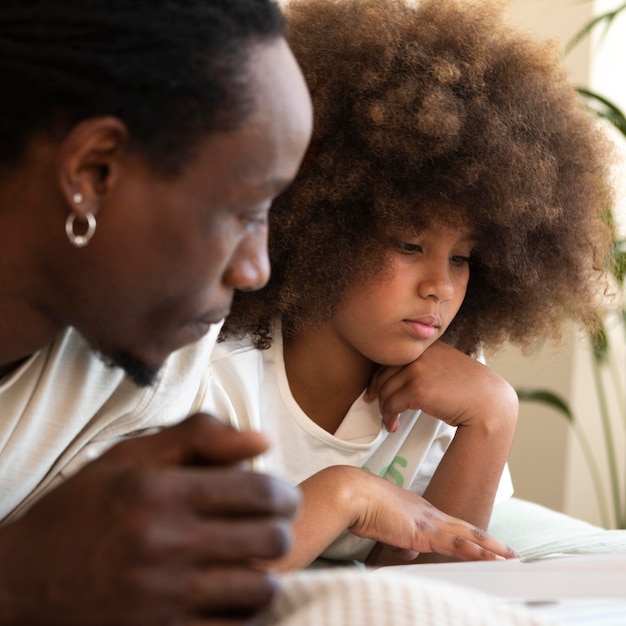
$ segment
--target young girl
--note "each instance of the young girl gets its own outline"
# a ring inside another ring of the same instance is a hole
[[[311,88],[316,118],[312,143],[295,184],[277,200],[271,213],[269,247],[274,274],[265,290],[238,294],[210,365],[206,403],[215,412],[240,427],[270,432],[274,446],[263,463],[303,488],[303,505],[291,554],[273,566],[282,569],[303,567],[319,555],[387,564],[431,551],[463,558],[494,558],[513,554],[505,546],[478,529],[488,525],[494,500],[512,494],[505,466],[517,420],[517,397],[509,384],[473,357],[508,340],[528,349],[539,336],[557,337],[566,318],[592,327],[601,312],[602,269],[606,264],[613,234],[604,213],[612,201],[608,175],[610,148],[560,68],[557,50],[509,30],[494,3],[424,0],[416,5],[400,0],[297,0],[287,6],[290,41]]]

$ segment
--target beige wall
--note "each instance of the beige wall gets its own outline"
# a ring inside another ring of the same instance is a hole
[[[555,39],[562,49],[578,30],[584,24],[591,18],[593,9],[593,2],[589,1],[557,0],[511,0],[507,8],[507,12],[513,25],[520,27],[537,37]],[[569,70],[574,81],[587,84],[589,80],[590,58],[590,47],[588,41],[578,46],[564,60],[566,66]]]

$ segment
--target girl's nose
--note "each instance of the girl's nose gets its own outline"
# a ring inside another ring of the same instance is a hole
[[[451,299],[454,294],[454,286],[451,279],[447,262],[445,265],[433,262],[428,264],[428,267],[419,283],[418,290],[421,297],[426,298],[433,298],[439,301],[446,301]]]

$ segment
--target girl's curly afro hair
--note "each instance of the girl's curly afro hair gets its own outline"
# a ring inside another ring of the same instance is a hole
[[[445,225],[469,225],[477,231],[479,242],[471,261],[471,274],[466,299],[444,338],[467,353],[496,347],[507,340],[527,349],[539,335],[558,339],[564,320],[573,319],[592,329],[600,316],[604,277],[613,236],[609,216],[613,198],[609,172],[613,152],[595,117],[586,110],[560,63],[560,54],[555,45],[534,40],[506,26],[499,3],[456,0],[423,0],[417,4],[402,0],[293,0],[286,8],[288,38],[311,90],[315,115],[313,140],[296,181],[276,202],[270,213],[269,249],[273,272],[269,285],[257,293],[238,293],[221,338],[251,334],[258,348],[269,346],[271,319],[281,317],[286,335],[312,328],[332,315],[348,287],[380,275],[384,269],[391,231],[416,232],[436,221]]]

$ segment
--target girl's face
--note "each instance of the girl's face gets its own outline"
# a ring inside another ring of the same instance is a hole
[[[401,366],[414,361],[443,334],[457,313],[465,296],[470,274],[469,258],[476,242],[469,229],[451,230],[447,227],[433,226],[415,236],[398,236],[393,240],[386,269],[370,282],[356,286],[349,290],[330,323],[335,333],[345,342],[372,362],[383,365]]]

